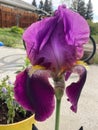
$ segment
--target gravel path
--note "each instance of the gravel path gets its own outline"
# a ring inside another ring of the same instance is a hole
[[[15,72],[21,68],[24,63],[25,55],[26,57],[26,52],[24,50],[20,49],[15,49],[6,47],[2,46],[4,47],[0,47],[0,77],[4,77],[6,75],[11,75],[9,76],[13,77],[12,74],[13,76]]]

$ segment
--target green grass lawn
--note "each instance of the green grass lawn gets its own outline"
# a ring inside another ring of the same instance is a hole
[[[18,29],[8,28],[0,28],[0,41],[4,43],[5,46],[19,48],[23,48],[22,35],[22,31],[15,31]],[[17,28],[16,26],[15,28]]]

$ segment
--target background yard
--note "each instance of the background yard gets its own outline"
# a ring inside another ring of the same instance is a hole
[[[10,47],[19,48],[23,48],[23,46],[22,35],[24,31],[23,29],[15,26],[14,26],[10,28],[0,28],[0,41],[4,43],[5,46]]]

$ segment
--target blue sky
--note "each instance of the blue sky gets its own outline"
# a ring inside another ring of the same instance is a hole
[[[98,0],[92,0],[93,7],[94,17],[94,22],[98,22]],[[60,5],[61,1],[64,1],[64,0],[52,0],[54,7],[55,8],[59,7],[57,6]],[[31,4],[33,0],[22,0],[24,1]],[[36,0],[36,1],[38,4],[40,0]],[[85,0],[86,4],[88,1],[89,0]],[[69,1],[70,0],[66,0],[65,1]],[[43,1],[44,1],[45,0],[43,0]]]

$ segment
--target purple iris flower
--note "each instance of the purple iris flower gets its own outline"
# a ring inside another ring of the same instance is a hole
[[[88,42],[89,36],[89,28],[87,23],[85,19],[77,13],[74,12],[68,9],[63,5],[58,7],[58,10],[55,11],[54,16],[49,17],[37,22],[32,24],[31,26],[27,28],[23,35],[23,40],[25,41],[26,49],[28,57],[30,60],[33,67],[27,69],[17,75],[15,83],[15,88],[14,88],[16,100],[25,108],[35,113],[35,119],[39,121],[42,121],[48,118],[53,112],[55,105],[55,95],[57,99],[61,98],[65,91],[69,101],[71,102],[72,106],[71,105],[71,110],[75,112],[77,111],[77,106],[80,95],[86,79],[86,75],[87,73],[85,68],[81,65],[77,65],[77,61],[82,58],[83,54],[83,45]],[[71,74],[72,73],[77,73],[79,76],[79,80],[76,82],[74,82],[70,85],[65,88],[65,83],[64,85],[65,80],[68,80]],[[49,79],[50,78],[52,78],[54,83],[54,87],[50,84]]]

